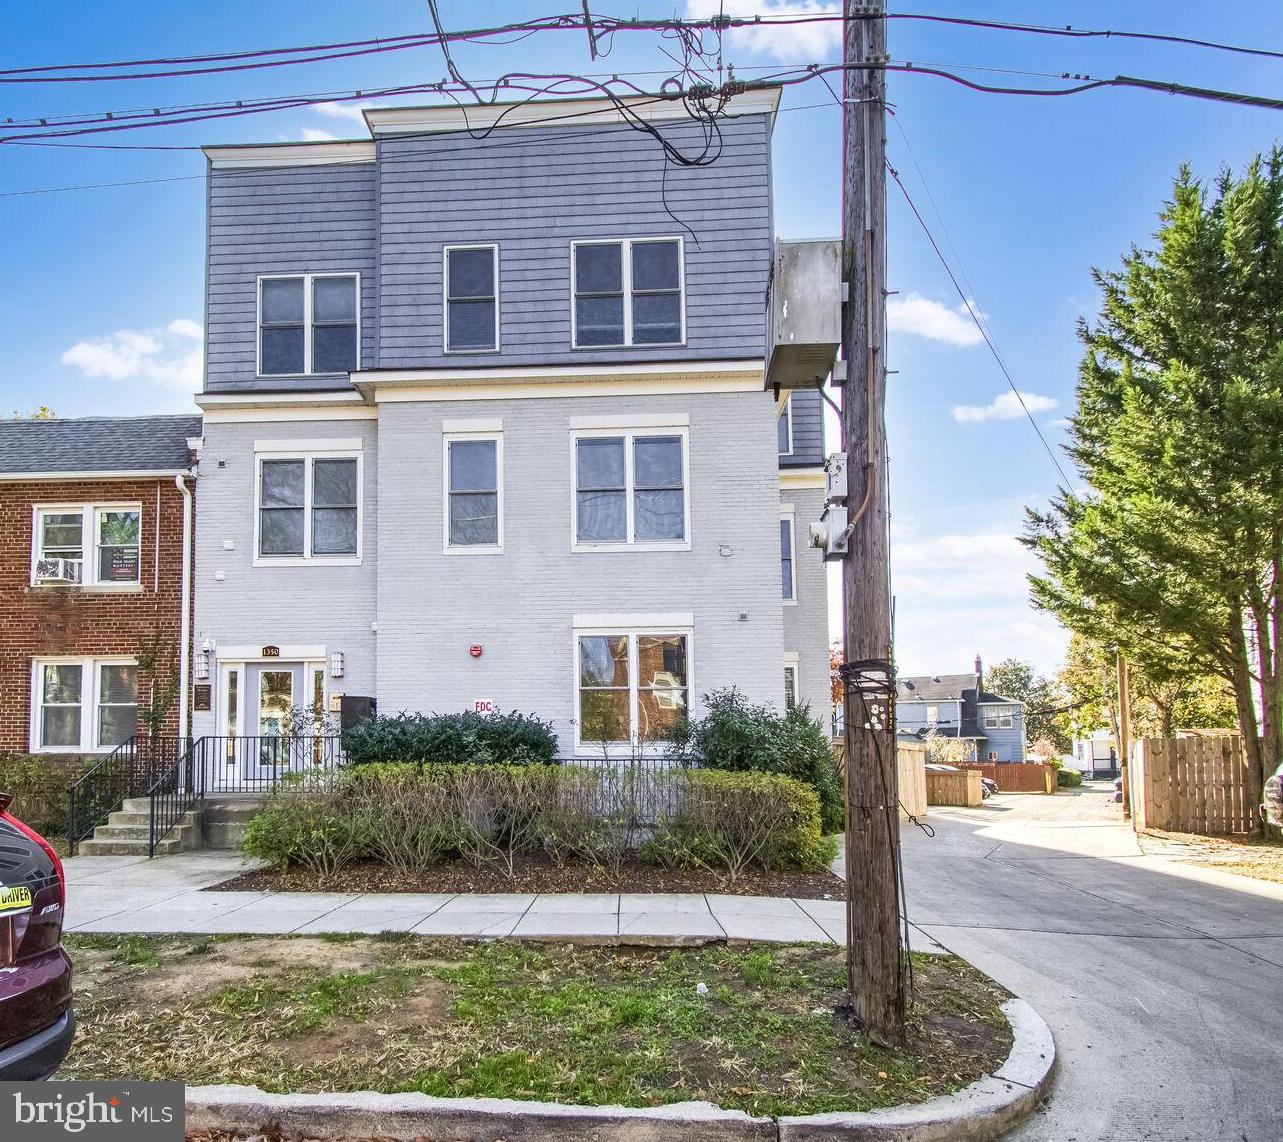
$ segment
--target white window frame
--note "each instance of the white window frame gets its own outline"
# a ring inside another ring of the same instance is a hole
[[[105,755],[113,751],[117,746],[100,746],[96,744],[99,726],[99,701],[101,686],[101,667],[113,665],[139,665],[134,657],[106,655],[102,656],[40,656],[32,659],[30,673],[29,748],[30,753],[64,755],[72,753]],[[79,746],[44,746],[40,744],[41,714],[43,707],[43,668],[54,665],[75,665],[81,668],[81,730]],[[138,691],[136,705],[140,718],[143,705],[142,694]]]
[[[613,350],[632,348],[661,348],[686,345],[687,339],[684,237],[678,235],[661,235],[642,238],[608,238],[572,240],[570,244],[570,295],[571,349],[578,351]],[[635,245],[676,242],[678,249],[678,283],[680,339],[672,342],[649,342],[634,346],[633,330],[632,249]],[[621,280],[623,295],[624,339],[622,343],[609,345],[579,345],[577,338],[576,302],[577,292],[577,248],[591,245],[621,245]]]
[[[781,597],[783,605],[796,605],[798,601],[798,572],[795,509],[790,505],[781,508],[780,517],[780,523],[788,522],[789,556],[792,572],[791,594],[784,596],[783,591],[782,566],[781,569]]]
[[[940,724],[939,705],[925,705],[925,724],[929,726],[937,726]]]
[[[791,394],[785,396],[782,406],[777,419],[782,419],[786,424],[787,448],[778,452],[778,456],[792,456],[794,451],[793,424],[791,414]],[[777,447],[778,445],[778,422],[777,424]]]
[[[253,567],[306,566],[356,566],[362,564],[364,508],[363,454],[361,450],[301,450],[279,451],[256,448],[254,470],[253,515]],[[312,554],[313,463],[317,459],[355,459],[357,467],[356,523],[357,541],[355,554]],[[304,551],[302,555],[261,555],[260,548],[262,466],[264,461],[304,461]]]
[[[664,741],[638,741],[640,694],[638,656],[639,636],[682,636],[686,642],[686,673],[687,713],[693,713],[695,683],[693,626],[680,624],[652,625],[629,625],[575,626],[572,632],[572,714],[575,754],[581,756],[587,753],[610,756],[630,756],[635,748],[643,752],[664,753],[671,747]],[[580,679],[581,675],[580,638],[594,636],[629,637],[629,741],[617,742],[583,741],[581,735]]]
[[[501,351],[500,296],[500,247],[498,243],[461,243],[443,245],[442,250],[442,337],[443,351],[450,355],[472,355],[497,353]],[[492,252],[494,295],[494,321],[493,346],[484,348],[451,348],[449,336],[449,259],[451,252],[488,249]]]
[[[362,281],[360,271],[331,271],[314,273],[285,273],[261,274],[256,277],[256,377],[270,379],[291,377],[348,375],[335,373],[315,373],[312,368],[313,346],[313,281],[317,279],[347,277],[355,279],[356,356],[355,372],[361,370],[362,354]],[[263,374],[262,369],[262,286],[264,281],[301,279],[304,283],[304,371],[300,373],[283,373]]]
[[[786,682],[784,704],[786,711],[791,708],[799,707],[803,704],[802,696],[800,692],[800,665],[799,656],[793,654],[786,656],[783,666],[784,674],[786,679],[791,678],[794,698],[793,707],[788,705],[788,691]]]
[[[475,555],[502,554],[504,550],[504,464],[503,433],[499,431],[450,431],[443,433],[442,450],[442,530],[443,552],[448,555]],[[476,442],[491,441],[496,444],[497,543],[484,545],[452,544],[450,540],[450,445],[455,442]]]
[[[983,729],[1014,729],[1015,708],[1008,704],[994,704],[986,706],[983,716]]]
[[[49,588],[53,587],[112,592],[140,592],[144,589],[142,569],[145,540],[142,503],[138,501],[74,503],[40,503],[33,506],[30,572],[30,585],[36,588]],[[44,516],[67,513],[81,513],[81,582],[77,584],[56,584],[37,581],[36,570],[38,561],[42,558]],[[139,518],[139,541],[138,579],[132,581],[103,581],[98,578],[99,516],[103,512],[136,512]]]
[[[688,426],[644,427],[621,425],[616,428],[573,429],[570,460],[571,472],[571,552],[632,551],[670,551],[691,549],[691,499],[689,449],[689,430]],[[682,454],[683,526],[684,537],[679,540],[649,540],[638,542],[635,538],[635,517],[634,442],[638,437],[680,437]],[[625,450],[625,480],[626,538],[621,541],[579,541],[578,536],[578,477],[577,470],[578,442],[582,439],[623,437]]]

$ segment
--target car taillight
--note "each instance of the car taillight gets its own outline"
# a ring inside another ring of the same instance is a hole
[[[65,913],[66,897],[66,881],[65,872],[60,857],[44,837],[38,834],[23,822],[6,811],[0,811],[0,817],[13,826],[32,841],[41,847],[52,863],[58,879],[59,891],[59,908]]]

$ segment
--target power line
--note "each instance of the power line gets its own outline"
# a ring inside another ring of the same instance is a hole
[[[1065,470],[1030,411],[1012,375],[983,322],[978,317],[972,301],[963,290],[958,278],[927,223],[906,188],[897,170],[888,163],[886,168],[899,188],[909,207],[950,280],[962,303],[984,340],[1038,438],[1068,489],[1072,484]]]
[[[99,183],[0,192],[0,198],[41,195],[84,190],[144,185],[201,179],[205,177],[204,173],[199,174]]]

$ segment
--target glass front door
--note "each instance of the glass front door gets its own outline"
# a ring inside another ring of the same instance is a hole
[[[253,703],[246,711],[250,716],[252,733],[256,739],[254,754],[258,765],[275,769],[294,768],[294,746],[298,739],[312,733],[305,709],[308,700],[303,691],[304,667],[301,663],[265,663],[247,666],[248,693]]]

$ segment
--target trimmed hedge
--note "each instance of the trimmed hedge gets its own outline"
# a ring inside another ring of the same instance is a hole
[[[1083,775],[1081,771],[1066,767],[1057,770],[1056,781],[1057,786],[1061,788],[1074,788],[1081,787],[1083,783]]]
[[[557,758],[557,741],[551,723],[519,712],[484,714],[470,712],[424,715],[404,714],[371,718],[342,735],[347,764],[357,766],[382,763],[487,764],[515,765],[552,764]]]

